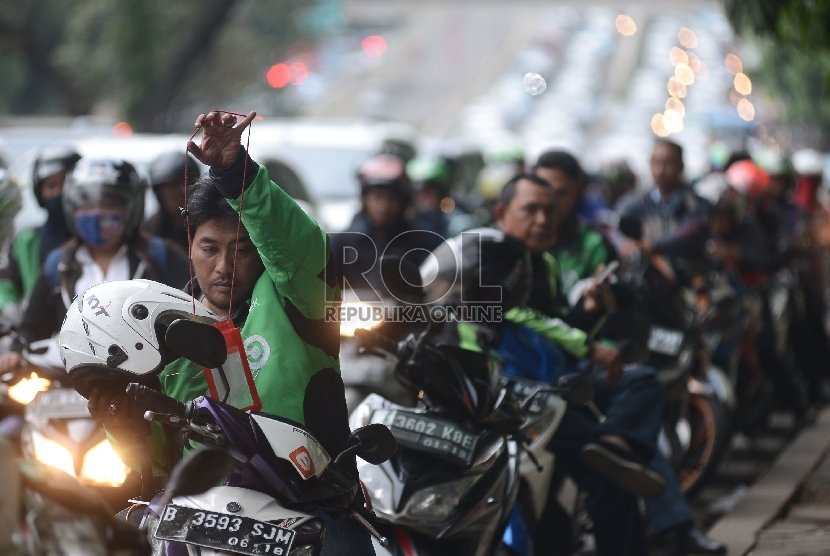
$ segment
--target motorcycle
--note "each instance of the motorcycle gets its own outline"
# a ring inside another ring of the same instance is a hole
[[[111,507],[103,500],[73,477],[54,467],[32,460],[17,461],[12,445],[0,439],[0,459],[4,480],[4,509],[8,511],[0,529],[0,545],[5,549],[15,548],[15,553],[27,556],[86,554],[101,556],[150,556],[150,547],[145,535],[136,527],[114,517]]]
[[[420,274],[417,267],[398,257],[383,256],[378,263],[385,287],[382,291],[344,289],[340,314],[340,335],[341,339],[340,358],[341,376],[345,385],[347,407],[350,413],[368,394],[377,393],[387,399],[403,405],[413,406],[416,401],[415,397],[394,379],[394,365],[386,360],[359,353],[359,343],[355,337],[355,330],[360,329],[372,330],[396,341],[404,339],[408,334],[417,330],[421,325],[408,322],[405,312],[407,303],[421,303]]]
[[[670,262],[657,253],[643,257],[639,252],[623,260],[619,279],[611,286],[614,310],[610,327],[622,342],[622,349],[627,359],[647,364],[656,370],[666,392],[663,425],[657,446],[674,467],[683,492],[689,497],[698,492],[715,472],[731,438],[732,422],[727,408],[734,396],[730,384],[719,369],[709,365],[709,350],[704,339],[705,330],[716,314],[701,312],[691,285],[693,270],[681,261]],[[642,231],[640,222],[621,219],[620,229],[628,238],[639,239]]]
[[[16,406],[14,415],[19,421],[10,437],[19,437],[22,455],[55,467],[78,479],[114,506],[122,505],[138,489],[138,476],[120,461],[107,440],[104,428],[92,418],[87,408],[87,400],[70,387],[59,353],[57,342],[53,338],[31,343],[23,352],[24,365],[0,378],[0,382],[4,387],[5,407]],[[12,417],[6,417],[7,425]]]
[[[381,524],[378,529],[392,540],[387,550],[375,545],[376,554],[404,555],[453,552],[480,556],[493,554],[507,542],[519,553],[528,553],[527,523],[543,511],[547,490],[540,493],[542,478],[528,485],[535,490],[521,512],[514,512],[522,486],[523,455],[539,474],[545,469],[539,458],[564,411],[564,403],[551,402],[556,393],[581,401],[592,394],[591,384],[580,375],[568,377],[556,387],[530,384],[530,393],[520,402],[515,394],[529,383],[510,394],[488,355],[430,342],[431,325],[421,332],[397,343],[370,331],[357,332],[367,351],[396,360],[395,375],[408,389],[421,393],[417,408],[406,408],[372,394],[350,415],[352,428],[378,422],[388,426],[401,447],[395,457],[380,466],[359,465],[359,472]],[[552,455],[542,457],[552,464]]]
[[[232,457],[232,468],[223,486],[216,486],[200,494],[178,493],[169,489],[146,503],[142,526],[152,533],[151,542],[154,555],[189,553],[194,549],[205,555],[223,553],[250,554],[273,554],[279,556],[317,556],[322,548],[325,524],[315,512],[323,511],[335,515],[345,514],[354,517],[382,544],[387,543],[367,520],[368,514],[359,506],[359,485],[340,464],[353,454],[373,465],[386,461],[398,448],[389,430],[381,425],[364,427],[351,433],[347,448],[333,460],[314,437],[299,425],[268,414],[244,412],[220,401],[205,396],[184,404],[142,385],[131,383],[126,391],[140,406],[148,408],[143,417],[148,421],[161,423],[181,431],[186,447],[191,441],[217,447]],[[224,342],[220,332],[212,326],[180,319],[170,325],[166,334],[167,344],[180,355],[206,368],[221,368],[228,354],[211,348]]]

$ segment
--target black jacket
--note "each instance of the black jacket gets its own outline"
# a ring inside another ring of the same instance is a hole
[[[12,334],[16,340],[12,350],[22,351],[23,347],[32,342],[52,337],[59,331],[67,311],[68,303],[76,295],[75,286],[83,270],[75,258],[79,244],[74,240],[51,253],[37,279],[21,321]],[[189,279],[189,264],[186,255],[172,243],[154,238],[150,240],[140,237],[128,244],[128,255],[131,277],[154,280],[176,288],[181,288],[187,284]],[[54,257],[59,258],[56,276],[50,269],[50,261]],[[158,250],[150,248],[150,241],[163,241]]]

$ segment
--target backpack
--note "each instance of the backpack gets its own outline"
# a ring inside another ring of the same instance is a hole
[[[43,271],[44,275],[53,287],[59,287],[61,277],[62,265],[66,251],[66,247],[61,247],[54,250],[48,255],[44,264]],[[149,256],[153,265],[163,277],[167,274],[167,249],[163,239],[156,237],[150,237],[147,242]]]

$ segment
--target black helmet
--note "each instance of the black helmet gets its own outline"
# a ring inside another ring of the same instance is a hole
[[[185,155],[185,153],[176,151],[177,152],[167,152],[154,159],[149,168],[149,179],[151,185],[155,191],[159,185],[167,183],[174,183],[183,185],[185,177],[185,163],[187,167],[188,186],[194,184],[200,176],[200,167],[194,157],[189,154]]]
[[[34,163],[33,170],[33,191],[40,206],[44,204],[41,193],[42,185],[43,181],[47,178],[62,172],[70,172],[81,156],[73,147],[66,145],[52,145],[44,148]]]
[[[446,241],[433,251],[432,255],[421,266],[422,281],[425,285],[427,301],[446,303],[465,303],[500,304],[505,311],[524,304],[529,296],[532,284],[532,272],[530,255],[522,241],[493,228],[480,228],[467,231]]]
[[[416,156],[417,152],[415,146],[405,139],[393,138],[387,138],[382,143],[378,152],[379,156],[385,154],[395,156],[401,159],[406,164]]]
[[[369,158],[361,165],[357,176],[361,186],[361,193],[365,193],[369,189],[376,187],[384,187],[397,191],[406,201],[411,195],[411,184],[406,172],[405,163],[398,157],[386,153]]]
[[[124,204],[126,216],[126,230],[128,236],[136,234],[143,218],[144,208],[144,193],[146,185],[132,165],[125,160],[113,158],[82,158],[75,166],[67,178],[64,188],[62,204],[66,223],[72,233],[76,234],[74,216],[77,211],[87,208],[100,208],[104,199],[113,199]]]

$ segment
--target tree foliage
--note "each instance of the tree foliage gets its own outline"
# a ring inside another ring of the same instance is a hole
[[[772,39],[778,43],[806,49],[830,49],[830,2],[823,0],[723,0],[726,13],[736,31],[740,33],[750,32],[762,37]]]
[[[723,0],[726,13],[736,31],[744,35],[753,35],[759,38],[763,59],[760,67],[751,74],[769,92],[782,101],[786,107],[788,120],[813,143],[825,143],[830,137],[830,2],[826,0]]]
[[[45,113],[81,115],[108,108],[140,130],[165,131],[175,126],[174,110],[226,100],[261,82],[261,68],[280,60],[302,36],[296,24],[299,15],[311,2],[307,0],[79,0],[0,0],[0,73],[0,113]]]

